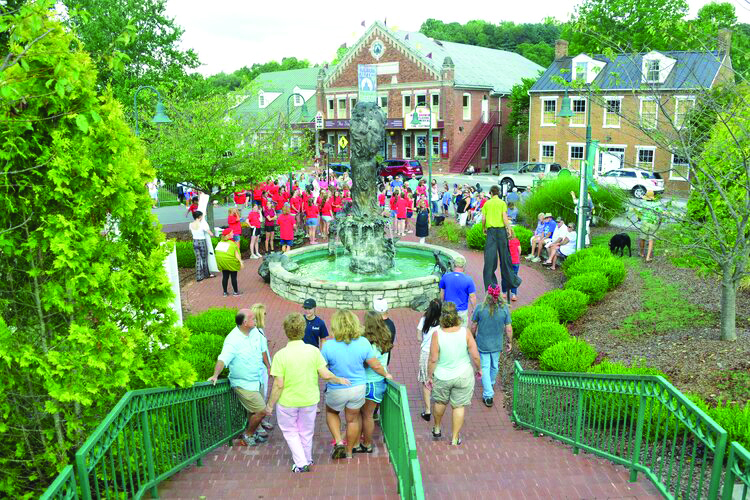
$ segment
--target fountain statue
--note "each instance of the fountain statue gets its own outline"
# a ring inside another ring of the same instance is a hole
[[[370,274],[381,273],[394,267],[395,249],[393,239],[386,237],[386,222],[377,203],[377,168],[375,156],[384,149],[385,117],[375,102],[358,102],[354,108],[350,125],[352,193],[352,205],[346,217],[340,220],[337,226],[338,233],[341,243],[351,256],[349,268],[351,272],[358,274]]]

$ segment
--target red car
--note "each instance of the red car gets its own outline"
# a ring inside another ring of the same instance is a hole
[[[378,172],[379,175],[383,177],[391,176],[395,177],[400,175],[410,179],[413,176],[419,179],[423,176],[422,166],[418,160],[408,159],[387,159],[389,160],[384,160]]]

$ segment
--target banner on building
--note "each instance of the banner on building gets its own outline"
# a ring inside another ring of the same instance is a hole
[[[377,102],[377,69],[376,65],[370,65],[360,64],[358,67],[358,96],[359,102]]]
[[[587,152],[586,164],[585,165],[585,173],[588,185],[592,190],[596,190],[597,188],[595,181],[594,182],[593,172],[598,152],[599,140],[592,140],[589,144]]]

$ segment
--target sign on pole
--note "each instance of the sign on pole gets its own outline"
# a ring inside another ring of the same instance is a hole
[[[345,136],[341,136],[338,142],[340,148],[345,150],[348,144],[348,141]]]
[[[358,96],[359,102],[377,102],[377,67],[374,65],[368,65],[360,64],[358,67]]]
[[[318,112],[315,117],[315,130],[319,130],[324,128],[324,121],[322,112],[318,111]]]

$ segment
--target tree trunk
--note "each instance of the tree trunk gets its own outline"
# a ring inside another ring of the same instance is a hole
[[[736,300],[737,284],[733,281],[730,266],[724,265],[722,271],[722,275],[721,314],[721,340],[730,341],[736,341]]]

